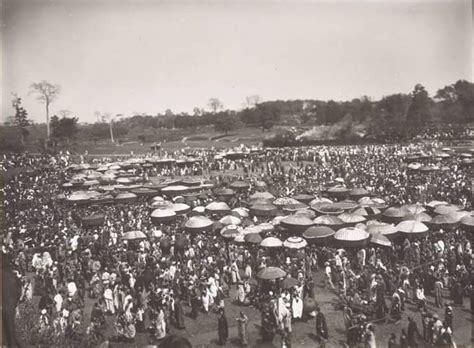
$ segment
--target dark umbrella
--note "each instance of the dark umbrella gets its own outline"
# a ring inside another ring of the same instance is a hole
[[[248,233],[250,234],[246,234],[244,237],[245,242],[252,244],[259,244],[262,242],[262,238],[259,234],[255,233]]]
[[[299,283],[297,279],[290,277],[286,277],[282,282],[282,288],[285,289],[289,289],[299,285]]]

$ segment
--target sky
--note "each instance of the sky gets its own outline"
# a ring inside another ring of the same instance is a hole
[[[415,84],[422,83],[432,95],[440,88],[461,79],[472,80],[473,65],[472,2],[467,0],[406,0],[254,1],[68,0],[2,0],[2,122],[12,113],[11,92],[18,93],[31,117],[36,123],[44,120],[44,108],[28,90],[31,83],[46,80],[61,86],[61,95],[51,107],[52,114],[64,109],[69,110],[83,122],[95,122],[95,111],[128,115],[135,113],[158,114],[170,109],[174,112],[191,112],[194,107],[206,108],[209,98],[216,97],[229,109],[241,109],[248,95],[259,95],[262,100],[291,99],[348,100],[366,95],[374,99],[394,93],[412,91]]]

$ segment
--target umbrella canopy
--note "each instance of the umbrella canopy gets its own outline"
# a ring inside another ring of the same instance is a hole
[[[384,235],[382,234],[371,234],[371,238],[370,241],[373,245],[374,244],[385,247],[391,247],[392,245],[391,241]]]
[[[105,215],[103,214],[91,214],[93,215],[89,215],[82,218],[82,222],[83,226],[99,226],[103,224],[105,220]]]
[[[233,190],[229,188],[220,188],[213,191],[216,196],[221,196],[226,197],[235,195],[236,192]]]
[[[364,230],[353,227],[346,227],[348,228],[343,228],[339,230],[335,233],[334,238],[338,243],[346,247],[358,247],[363,246],[367,243],[370,238],[370,234]]]
[[[318,204],[314,204],[310,207],[318,213],[324,215],[338,215],[342,214],[345,210],[337,206],[335,206],[335,203],[316,203]]]
[[[286,276],[286,272],[280,268],[278,267],[266,267],[257,273],[257,278],[267,280],[271,280],[285,277]]]
[[[150,188],[143,187],[130,191],[133,193],[137,195],[137,196],[152,197],[157,195],[158,193],[158,191]]]
[[[316,217],[316,213],[313,211],[315,210],[307,209],[299,209],[293,214],[296,216],[304,216],[312,220],[314,220]]]
[[[466,230],[472,232],[474,231],[474,216],[470,215],[471,216],[466,216],[463,218],[462,218],[460,222],[462,227]]]
[[[425,205],[429,208],[434,210],[437,206],[442,205],[448,205],[448,203],[444,201],[440,201],[434,200],[435,201],[431,201],[427,204]]]
[[[304,194],[298,194],[292,197],[292,198],[302,203],[307,204],[311,202],[315,198],[314,195]]]
[[[176,212],[170,209],[155,209],[151,214],[151,219],[153,223],[163,223],[173,221],[176,217]]]
[[[366,219],[364,216],[360,215],[353,214],[349,213],[343,213],[339,215],[338,214],[338,218],[342,220],[346,225],[354,225],[358,223],[362,223],[366,221]]]
[[[469,212],[465,211],[455,211],[448,214],[448,216],[449,216],[458,222],[460,222],[462,218],[472,215]]]
[[[184,203],[175,203],[169,208],[172,210],[177,214],[184,214],[190,211],[191,207],[188,205]]]
[[[290,277],[285,277],[282,282],[282,288],[285,289],[290,289],[294,287],[299,285],[299,281],[297,279]]]
[[[291,214],[301,210],[308,209],[309,207],[305,204],[300,202],[296,202],[298,203],[288,205],[283,207],[283,212]]]
[[[240,207],[232,209],[232,212],[239,215],[239,217],[244,218],[249,217],[249,213],[248,209]]]
[[[182,194],[189,190],[189,187],[182,185],[171,185],[173,186],[168,186],[161,189],[161,191],[163,194],[174,195],[178,194]]]
[[[386,208],[387,206],[386,202],[382,199],[380,198],[362,197],[362,198],[358,200],[358,204],[363,207],[375,207],[382,210]]]
[[[328,215],[322,215],[324,216],[320,216],[313,220],[314,225],[333,227],[337,227],[336,228],[344,225],[346,223],[336,216]]]
[[[379,225],[370,225],[367,227],[367,231],[372,235],[381,234],[385,236],[390,239],[391,239],[395,238],[399,236],[399,232],[397,228],[394,226],[390,224],[381,224]]]
[[[245,242],[252,244],[259,244],[262,242],[262,238],[259,234],[255,233],[248,233],[250,234],[245,234],[244,238]]]
[[[241,235],[242,230],[243,229],[235,225],[227,225],[220,231],[221,236],[227,239],[234,239],[236,236]]]
[[[343,186],[336,186],[328,189],[327,192],[330,197],[336,197],[340,198],[341,197],[345,197],[349,194],[350,190],[347,188]]]
[[[282,241],[279,239],[275,237],[268,237],[264,239],[263,239],[261,243],[260,244],[261,247],[272,248],[282,247],[283,245]]]
[[[290,237],[283,242],[283,246],[290,249],[301,249],[307,246],[307,241],[301,237],[293,236],[294,237]]]
[[[261,232],[270,232],[274,230],[274,226],[270,223],[262,223],[257,226],[258,227],[263,231]]]
[[[316,197],[316,198],[309,202],[309,204],[310,206],[321,203],[333,203],[330,199],[322,197]]]
[[[425,212],[427,210],[420,204],[405,204],[407,205],[403,205],[401,208],[408,210],[410,213],[414,215]]]
[[[293,198],[287,197],[282,197],[274,200],[273,203],[275,206],[282,207],[287,206],[291,204],[298,204],[299,202],[299,201]]]
[[[310,219],[302,215],[294,215],[286,217],[280,221],[281,225],[289,229],[297,230],[299,231],[303,231],[314,224],[314,222]]]
[[[422,223],[428,222],[432,220],[431,216],[423,212],[424,213],[413,214],[409,214],[404,217],[403,220],[406,221],[412,220],[413,221],[424,222]]]
[[[173,207],[173,203],[169,201],[160,200],[162,201],[157,200],[155,201],[153,201],[153,202],[150,206],[151,209],[170,209]]]
[[[363,216],[369,218],[373,218],[381,214],[381,212],[378,208],[374,207],[367,206],[365,207],[356,208],[352,210],[351,209],[351,213],[357,215]]]
[[[121,193],[116,196],[115,198],[115,202],[120,203],[124,203],[133,202],[137,200],[137,195],[133,193],[125,192],[126,193]]]
[[[139,231],[131,231],[124,233],[122,237],[123,240],[134,240],[145,239],[147,238],[145,234],[143,232]]]
[[[224,225],[240,225],[242,221],[239,218],[232,215],[226,215],[218,221]]]
[[[206,210],[212,213],[226,213],[230,211],[230,207],[224,202],[212,202],[206,206]]]
[[[269,192],[265,191],[266,192],[256,192],[253,194],[249,196],[250,200],[272,200],[276,198]]]
[[[272,204],[268,203],[266,204],[256,204],[251,206],[250,209],[250,213],[256,216],[275,216],[277,211],[277,207]]]
[[[424,224],[420,222],[414,221],[401,221],[396,227],[398,231],[407,235],[412,236],[422,236],[428,232],[429,231],[428,227]]]
[[[396,223],[402,221],[404,217],[412,213],[407,209],[402,207],[391,207],[387,209],[382,213],[382,219],[387,222],[392,223]]]
[[[317,241],[326,241],[332,239],[335,233],[335,231],[329,227],[325,226],[311,226],[313,227],[309,227],[303,234],[304,235],[302,236],[308,240],[319,242]]]
[[[462,210],[457,206],[448,204],[449,205],[439,205],[434,209],[434,213],[441,215],[446,215],[452,212],[458,211]]]
[[[239,190],[244,190],[249,188],[250,186],[251,185],[247,182],[243,181],[235,181],[230,184],[230,186],[231,188]]]
[[[362,188],[355,188],[349,191],[349,196],[354,199],[358,199],[369,195],[369,193],[366,189]]]
[[[428,224],[435,228],[448,228],[453,226],[457,224],[459,220],[458,220],[453,217],[449,215],[438,215],[431,219]]]
[[[203,231],[208,229],[212,227],[213,223],[213,221],[206,217],[202,216],[192,216],[185,224],[185,228],[191,231]]]
[[[258,234],[263,232],[262,228],[258,225],[252,225],[245,227],[243,231],[243,234],[250,234],[254,233]]]

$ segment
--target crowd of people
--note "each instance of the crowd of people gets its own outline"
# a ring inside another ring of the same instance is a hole
[[[260,312],[262,341],[273,341],[278,334],[284,347],[291,347],[293,327],[301,321],[315,320],[315,339],[320,346],[325,346],[333,333],[326,320],[327,310],[318,302],[318,292],[336,293],[338,300],[334,311],[344,319],[347,346],[376,346],[377,328],[385,322],[398,323],[406,316],[407,304],[414,305],[419,313],[417,319],[410,313],[408,327],[390,338],[388,346],[416,347],[420,340],[436,346],[455,346],[453,306],[462,306],[470,294],[472,311],[472,250],[469,233],[458,224],[415,237],[398,237],[387,247],[368,243],[356,248],[337,244],[333,241],[319,244],[308,241],[307,246],[297,251],[285,248],[271,249],[254,244],[229,241],[220,235],[226,223],[217,223],[198,233],[190,233],[184,225],[192,214],[203,214],[216,221],[227,215],[235,216],[244,228],[263,226],[259,231],[261,238],[272,236],[284,240],[297,233],[284,228],[274,216],[252,216],[247,209],[255,192],[266,191],[276,198],[308,193],[316,199],[335,183],[352,188],[365,188],[370,196],[380,198],[389,206],[416,204],[434,216],[427,203],[435,200],[444,202],[471,216],[472,197],[469,169],[455,153],[445,157],[423,156],[434,151],[435,143],[414,145],[384,145],[271,149],[219,155],[215,150],[195,150],[188,154],[194,160],[178,165],[175,161],[160,165],[139,156],[130,170],[116,173],[136,177],[135,184],[147,185],[151,179],[192,176],[217,188],[229,187],[236,180],[247,182],[248,186],[225,197],[210,189],[190,195],[159,193],[159,200],[143,195],[130,202],[97,205],[72,203],[67,199],[78,188],[64,185],[76,175],[81,163],[86,174],[101,166],[129,159],[73,156],[65,152],[55,156],[4,156],[4,170],[20,169],[8,177],[3,189],[6,230],[3,247],[22,282],[21,303],[33,303],[38,312],[38,333],[45,339],[51,334],[71,340],[86,340],[92,347],[104,341],[135,342],[138,335],[147,334],[147,342],[158,344],[165,342],[170,333],[185,335],[187,324],[215,312],[218,344],[226,345],[229,335],[228,306],[240,306],[239,315],[230,322],[237,323],[241,346],[249,345],[249,308]],[[157,223],[151,217],[152,202],[187,203],[191,208],[171,221]],[[405,159],[414,154],[423,154],[419,160],[450,169],[425,172],[410,170]],[[195,209],[223,199],[230,209],[224,213]],[[283,276],[267,280],[256,276],[272,266],[282,270]],[[103,215],[103,222],[91,225],[84,223],[84,216]],[[159,158],[180,158],[185,152],[167,153],[160,151]],[[142,231],[145,238],[124,238],[130,231]],[[317,214],[306,205],[299,214]],[[106,334],[110,321],[114,329],[113,338]],[[431,308],[427,299],[432,297],[439,310]],[[94,185],[86,189],[100,191],[103,185]],[[441,308],[445,314],[441,317],[437,313]],[[330,197],[333,201],[347,199]],[[448,288],[449,300],[444,295]]]

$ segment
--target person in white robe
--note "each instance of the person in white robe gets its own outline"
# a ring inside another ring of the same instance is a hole
[[[303,310],[303,302],[300,296],[297,295],[293,297],[292,305],[293,313],[293,318],[296,319],[300,319],[302,318]]]

